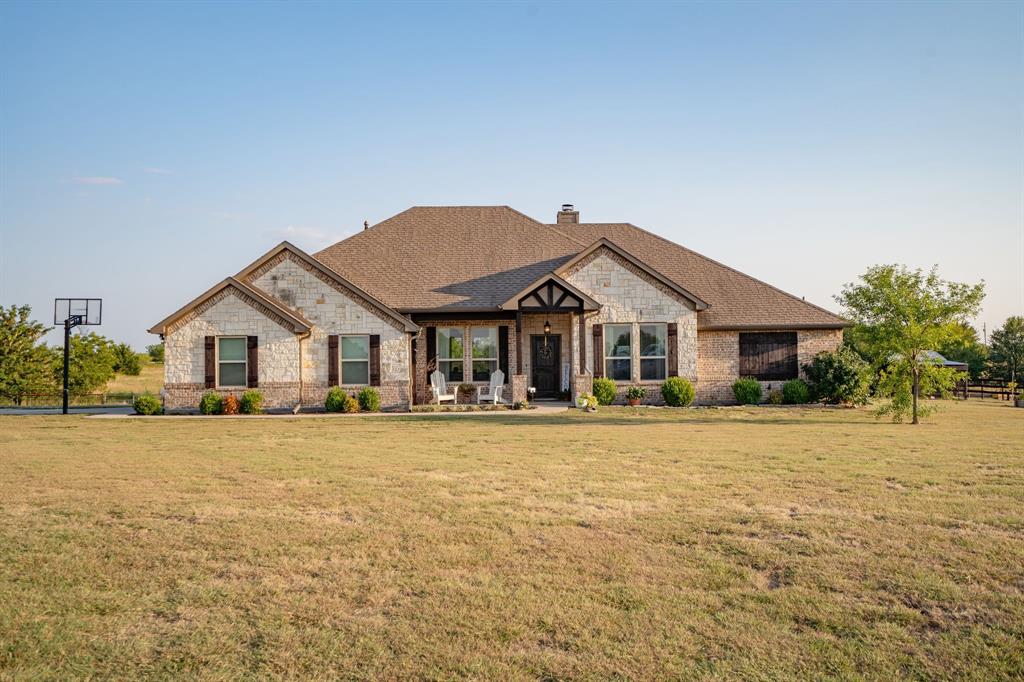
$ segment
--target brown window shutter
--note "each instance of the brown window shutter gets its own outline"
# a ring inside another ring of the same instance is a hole
[[[216,363],[215,350],[216,338],[213,336],[206,336],[204,348],[205,352],[205,388],[214,388],[216,384]]]
[[[678,357],[677,328],[677,323],[668,323],[667,328],[667,341],[668,347],[667,352],[668,372],[668,376],[678,376],[678,370],[679,366]]]
[[[258,388],[258,378],[259,374],[258,367],[258,336],[247,336],[247,388]]]
[[[339,385],[339,351],[338,347],[339,339],[339,335],[328,335],[328,386],[331,387]]]
[[[370,386],[380,386],[380,335],[369,335],[369,362]]]
[[[436,327],[431,326],[425,328],[426,340],[426,370],[428,375],[434,371],[437,367],[436,358],[437,354],[436,345]]]
[[[509,329],[507,325],[503,325],[498,327],[498,341],[499,345],[498,354],[499,369],[503,373],[505,383],[509,383],[509,346],[508,339]]]
[[[592,329],[593,343],[593,374],[594,378],[601,378],[604,376],[603,372],[604,368],[603,353],[603,326],[600,324],[594,324]]]

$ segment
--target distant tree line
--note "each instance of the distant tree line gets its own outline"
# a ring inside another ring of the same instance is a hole
[[[0,307],[0,397],[16,402],[24,395],[58,393],[61,389],[63,362],[63,346],[48,346],[42,339],[52,328],[31,319],[31,307],[12,305],[6,308]],[[69,390],[74,395],[88,394],[103,387],[118,374],[137,375],[141,372],[141,358],[127,343],[119,343],[93,332],[74,334],[70,337]],[[159,356],[162,362],[163,344],[159,344]],[[152,359],[155,346],[148,349]]]

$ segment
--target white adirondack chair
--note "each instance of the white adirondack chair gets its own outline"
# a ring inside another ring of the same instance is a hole
[[[449,393],[449,388],[447,387],[446,380],[443,374],[440,370],[435,370],[430,376],[431,385],[433,396],[438,405],[445,401],[451,401],[457,405],[457,388]]]
[[[505,377],[503,371],[499,370],[491,374],[489,386],[485,387],[478,387],[478,394],[477,396],[478,404],[486,401],[494,404],[498,404],[502,403],[501,396]]]

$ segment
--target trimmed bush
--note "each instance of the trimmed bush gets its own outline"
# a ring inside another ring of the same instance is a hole
[[[670,377],[661,385],[661,394],[667,406],[675,407],[686,407],[692,404],[695,398],[695,392],[692,384],[687,379],[676,376]]]
[[[326,395],[325,402],[325,409],[329,412],[342,412],[344,407],[345,399],[349,397],[340,387],[336,386],[329,389]]]
[[[743,378],[736,381],[733,385],[733,393],[738,403],[742,405],[755,405],[761,402],[762,396],[762,388],[760,384],[757,380],[750,378]]]
[[[240,408],[240,404],[238,399],[234,394],[230,394],[224,398],[222,412],[226,415],[235,415],[239,414]]]
[[[376,388],[370,387],[366,387],[359,391],[357,398],[360,410],[367,412],[376,412],[380,410],[381,402],[380,393]]]
[[[782,391],[776,390],[771,390],[768,395],[767,402],[772,405],[779,405],[783,404],[784,400],[784,396]]]
[[[140,415],[156,415],[162,413],[162,406],[159,398],[151,394],[144,394],[135,398],[133,402],[133,407],[136,413]]]
[[[255,390],[248,390],[241,395],[240,407],[242,414],[261,414],[263,411],[263,403],[264,397],[261,391]]]
[[[213,415],[222,414],[224,401],[220,395],[214,392],[207,392],[202,397],[199,406],[200,413],[204,415]]]
[[[810,393],[808,385],[802,379],[794,379],[783,383],[782,392],[783,399],[786,404],[804,404],[808,402]]]
[[[803,366],[804,371],[811,385],[811,392],[817,401],[834,404],[865,404],[868,398],[871,375],[869,367],[858,354],[847,346],[843,345],[837,351],[819,353],[810,363]]]
[[[345,395],[342,408],[342,412],[347,413],[358,413],[360,409],[359,401],[352,395]]]
[[[599,404],[605,406],[610,405],[614,402],[616,395],[616,387],[614,382],[607,378],[601,377],[593,380],[592,388],[593,394],[596,397]]]

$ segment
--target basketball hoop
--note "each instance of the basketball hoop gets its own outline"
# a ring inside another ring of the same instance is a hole
[[[92,326],[101,324],[102,312],[102,299],[94,298],[56,298],[54,308],[54,324],[64,326],[63,391],[62,414],[68,414],[69,396],[69,373],[70,333],[72,328],[79,326]]]

